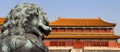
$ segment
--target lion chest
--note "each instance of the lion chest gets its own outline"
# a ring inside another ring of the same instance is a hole
[[[26,38],[18,38],[17,37],[16,42],[17,50],[16,48],[15,52],[37,52],[44,51],[44,48],[41,41],[37,38],[36,38],[33,36],[26,36]]]

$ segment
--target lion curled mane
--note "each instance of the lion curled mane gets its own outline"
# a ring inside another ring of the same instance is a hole
[[[45,50],[44,46],[43,42],[42,42],[44,38],[44,35],[48,35],[51,31],[51,28],[49,26],[49,20],[46,14],[43,10],[43,9],[34,4],[26,3],[22,4],[19,4],[13,8],[7,16],[2,28],[2,34],[0,46],[0,52],[15,52],[13,51],[17,52],[18,51],[14,51],[19,47],[24,46],[29,42],[31,42],[35,43],[36,46],[38,44],[33,41],[39,41],[37,42],[41,44],[37,46],[40,47],[38,46],[42,45],[40,48],[44,50],[45,52],[44,48]],[[30,38],[25,38],[27,37],[32,37]],[[36,38],[35,40],[31,40],[35,38]],[[22,42],[19,42],[20,41]]]

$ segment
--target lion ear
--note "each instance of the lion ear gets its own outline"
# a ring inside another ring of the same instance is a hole
[[[13,10],[12,8],[11,11],[9,13],[10,15],[13,11]]]
[[[35,11],[36,15],[38,15],[40,14],[40,11],[38,7],[36,13]]]

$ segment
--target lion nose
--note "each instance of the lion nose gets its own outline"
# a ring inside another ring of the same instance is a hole
[[[50,26],[50,31],[52,31],[52,28]]]
[[[53,30],[52,29],[50,26],[49,29],[47,30],[49,33]]]

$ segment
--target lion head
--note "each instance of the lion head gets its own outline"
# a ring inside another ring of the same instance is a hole
[[[51,31],[51,29],[49,25],[49,20],[46,13],[43,11],[43,9],[34,4],[26,3],[22,4],[19,4],[13,8],[7,16],[2,28],[2,34],[3,32],[2,38],[3,38],[10,35],[23,35],[27,33],[31,33],[37,35],[35,36],[39,36],[43,37],[44,35],[48,35]]]

